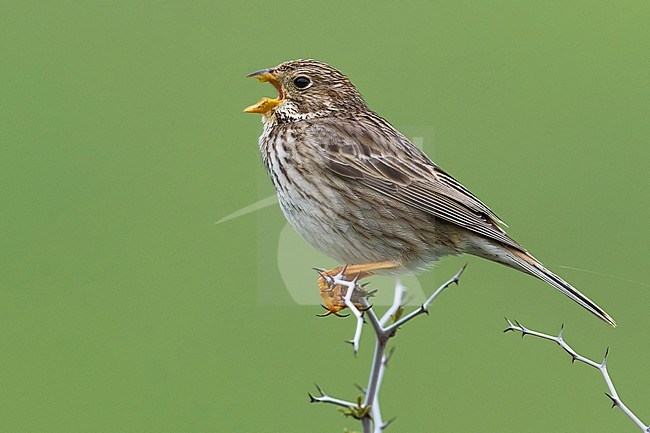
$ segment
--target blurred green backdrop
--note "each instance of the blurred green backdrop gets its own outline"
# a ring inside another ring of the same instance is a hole
[[[398,348],[384,382],[382,407],[386,417],[398,416],[390,432],[481,431],[489,432],[634,431],[632,423],[609,405],[599,373],[582,365],[571,365],[566,354],[549,342],[501,334],[505,315],[542,331],[555,332],[566,322],[565,338],[584,354],[598,359],[610,345],[610,369],[623,398],[645,422],[650,422],[649,318],[650,297],[648,192],[650,89],[650,4],[646,1],[430,1],[386,4],[354,2],[10,1],[0,1],[0,252],[0,418],[3,432],[338,432],[357,425],[328,406],[309,406],[307,396],[316,381],[332,394],[354,399],[354,383],[365,383],[372,342],[365,339],[357,359],[342,341],[352,336],[353,320],[315,319],[319,306],[297,306],[285,292],[276,259],[283,219],[276,205],[215,226],[219,219],[273,193],[258,156],[259,116],[244,115],[241,109],[273,91],[243,76],[288,59],[310,57],[327,61],[348,73],[372,107],[399,128],[435,131],[435,150],[429,137],[424,149],[510,223],[510,233],[554,269],[605,307],[621,324],[613,331],[544,284],[510,270],[472,258],[450,258],[419,279],[427,293],[468,260],[469,267],[461,283],[437,301],[429,318],[418,319],[398,335]],[[318,303],[314,275],[301,266],[305,291]]]

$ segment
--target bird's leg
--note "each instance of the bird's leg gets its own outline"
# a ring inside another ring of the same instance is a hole
[[[331,270],[319,271],[320,276],[318,282],[320,293],[324,303],[323,307],[329,312],[323,315],[333,314],[340,317],[339,312],[346,308],[345,302],[345,298],[348,288],[342,285],[337,285],[333,283],[333,277],[338,276],[348,281],[361,279],[373,275],[376,271],[388,269],[395,269],[400,267],[400,263],[393,261],[384,261],[371,263],[352,265],[340,266]],[[363,311],[360,302],[361,297],[371,297],[375,292],[368,292],[357,286],[352,296],[352,301],[359,310]]]

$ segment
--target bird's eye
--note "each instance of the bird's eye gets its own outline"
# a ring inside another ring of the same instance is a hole
[[[304,89],[310,86],[311,85],[311,81],[308,77],[304,76],[298,76],[293,81],[295,85],[298,89]]]

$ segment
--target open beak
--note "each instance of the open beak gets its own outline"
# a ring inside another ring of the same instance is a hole
[[[244,109],[244,112],[253,113],[265,114],[276,108],[278,106],[284,101],[284,94],[280,83],[270,71],[269,69],[265,69],[247,75],[247,77],[255,77],[261,82],[268,82],[274,86],[278,92],[278,97],[275,99],[265,97],[255,104]]]

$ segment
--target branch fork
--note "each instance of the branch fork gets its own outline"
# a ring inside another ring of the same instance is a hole
[[[387,349],[387,342],[396,335],[398,329],[416,317],[425,313],[429,315],[429,309],[434,300],[453,283],[458,284],[461,275],[465,269],[465,265],[450,279],[443,284],[419,307],[404,316],[404,305],[403,307],[405,288],[398,279],[395,286],[393,302],[386,312],[379,318],[367,300],[375,292],[366,292],[362,286],[357,283],[358,277],[348,281],[344,275],[345,269],[334,276],[327,276],[327,284],[343,286],[347,289],[344,299],[345,304],[356,318],[355,334],[352,340],[347,340],[353,347],[354,354],[358,353],[363,326],[367,317],[375,336],[375,348],[367,387],[356,386],[363,394],[354,402],[329,396],[317,384],[318,395],[308,394],[311,403],[326,403],[338,406],[344,415],[360,420],[364,433],[383,433],[395,418],[383,422],[379,400],[379,393],[386,368],[394,352],[394,347]],[[602,361],[598,362],[590,359],[576,352],[564,339],[564,324],[556,336],[542,333],[528,328],[516,321],[514,323],[506,319],[508,325],[504,332],[519,332],[522,337],[529,335],[554,342],[570,355],[573,364],[578,361],[599,370],[604,379],[609,391],[605,393],[612,404],[612,408],[617,407],[644,433],[650,433],[650,426],[643,423],[627,406],[620,398],[609,374],[607,366],[608,347]]]
[[[357,283],[357,278],[350,280],[345,279],[344,270],[332,277],[328,276],[327,283],[333,285],[339,285],[347,288],[344,300],[345,304],[356,318],[356,325],[353,339],[346,341],[353,346],[354,355],[358,352],[365,318],[367,318],[374,332],[375,338],[375,347],[367,388],[358,387],[364,395],[355,402],[348,401],[328,396],[317,384],[318,396],[309,394],[310,402],[315,403],[328,403],[341,407],[344,415],[360,419],[364,433],[381,433],[393,422],[394,418],[384,422],[382,416],[379,401],[379,393],[386,367],[394,352],[394,347],[387,350],[387,342],[396,335],[398,329],[419,315],[426,313],[435,299],[447,288],[453,283],[458,284],[460,276],[468,265],[464,265],[454,276],[439,287],[433,294],[428,297],[422,305],[408,314],[403,316],[404,309],[403,305],[405,289],[398,278],[395,289],[393,303],[380,319],[374,311],[367,298],[375,292],[365,292],[362,286]],[[356,307],[360,304],[361,308]]]

